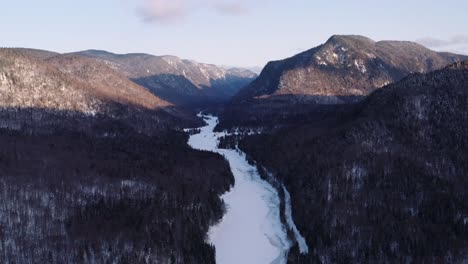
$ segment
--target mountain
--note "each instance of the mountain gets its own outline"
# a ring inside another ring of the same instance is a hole
[[[338,104],[354,102],[361,100],[370,93],[388,84],[398,81],[412,73],[423,73],[442,68],[456,61],[468,59],[468,56],[436,52],[415,43],[403,41],[381,41],[377,42],[362,36],[346,36],[334,35],[324,44],[284,60],[269,62],[258,78],[237,94],[223,110],[217,130],[228,129],[235,127],[274,127],[301,120],[317,119],[317,115],[325,115]],[[310,111],[314,111],[315,115],[310,115]]]
[[[169,106],[170,104],[153,95],[144,88],[135,84],[115,70],[101,62],[83,57],[64,55],[41,56],[31,55],[30,51],[14,49],[0,49],[2,88],[2,106],[38,107],[62,110],[74,110],[86,113],[100,110],[98,106],[102,106],[108,102],[113,102],[129,104],[150,109]]]
[[[123,122],[141,132],[161,129],[168,126],[172,126],[176,119],[182,125],[181,119],[189,120],[194,119],[175,109],[167,102],[155,96],[146,89],[129,80],[120,73],[102,62],[87,58],[66,55],[44,56],[31,55],[30,50],[16,49],[0,49],[0,104],[2,116],[2,126],[12,128],[25,127],[47,129],[54,126],[67,126],[71,128],[93,131],[92,126],[102,124],[102,119]],[[34,51],[34,54],[47,54],[47,52]],[[84,122],[90,118],[94,122]],[[65,121],[58,117],[67,117]],[[72,118],[76,122],[69,122]]]
[[[176,104],[187,104],[221,102],[226,101],[251,82],[257,75],[249,70],[236,68],[228,69],[209,64],[200,63],[190,60],[184,60],[174,56],[155,56],[147,54],[127,54],[121,55],[99,50],[89,50],[80,52],[74,54],[98,59],[103,61],[111,67],[122,72],[129,78],[135,82],[147,88],[157,96]]]
[[[377,42],[362,36],[348,36],[334,35],[326,43],[282,61],[275,61],[268,63],[258,78],[236,96],[235,101],[239,102],[246,101],[256,98],[290,97],[296,100],[306,100],[321,103],[339,103],[345,101],[347,97],[354,97],[365,96],[378,88],[400,80],[409,74],[417,72],[424,73],[439,69],[456,61],[468,59],[467,56],[435,52],[415,43],[403,41],[381,41]]]
[[[238,145],[262,168],[285,184],[291,194],[294,221],[311,247],[308,255],[301,255],[296,245],[291,251],[287,263],[463,263],[468,257],[468,208],[466,204],[468,184],[468,138],[468,60],[427,74],[412,74],[398,82],[379,89],[359,103],[335,106],[335,112],[322,119],[301,122],[267,134],[248,137]]]

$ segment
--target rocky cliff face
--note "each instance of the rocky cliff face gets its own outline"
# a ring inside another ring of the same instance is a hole
[[[439,69],[449,64],[468,57],[452,54],[435,52],[415,43],[399,41],[383,41],[377,42],[362,36],[336,36],[331,37],[326,43],[317,47],[282,61],[269,62],[259,77],[235,98],[235,102],[241,102],[260,97],[266,98],[275,96],[294,95],[295,99],[299,98],[306,99],[320,103],[340,103],[344,101],[342,96],[365,96],[376,89],[400,80],[411,73],[423,73]]]
[[[167,100],[177,104],[187,104],[205,102],[221,102],[227,100],[252,81],[257,75],[249,70],[241,69],[226,69],[214,65],[199,63],[194,61],[181,59],[175,56],[156,56],[145,54],[131,54],[119,55],[103,51],[91,50],[75,53],[83,56],[87,56],[101,60],[110,66],[122,72],[129,78],[148,89],[155,94]]]

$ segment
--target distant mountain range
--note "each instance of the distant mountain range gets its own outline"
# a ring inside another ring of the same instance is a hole
[[[220,103],[226,101],[257,76],[248,70],[236,68],[229,69],[182,59],[172,56],[154,56],[146,54],[136,54],[118,55],[103,51],[92,50],[74,53],[64,54],[41,50],[16,48],[18,49],[0,49],[0,107],[25,114],[24,108],[37,113],[34,124],[42,126],[50,121],[56,125],[73,124],[68,122],[54,122],[55,117],[44,115],[43,110],[62,115],[101,115],[115,119],[121,119],[133,126],[144,124],[137,130],[159,127],[175,118],[182,118],[190,122],[196,121],[195,117],[174,108],[180,106]],[[9,114],[4,119],[3,126],[18,127],[21,119],[28,118]],[[159,112],[148,116],[142,113]],[[28,119],[30,124],[35,119]],[[179,121],[180,126],[184,123]]]
[[[235,68],[226,69],[215,65],[200,63],[190,60],[185,60],[175,56],[155,56],[147,54],[126,54],[122,55],[98,50],[86,50],[88,51],[77,52],[73,54],[97,59],[103,61],[111,67],[121,72],[126,76],[135,82],[147,88],[157,96],[175,104],[186,104],[217,103],[224,102],[228,100],[258,76],[255,73],[247,69]]]

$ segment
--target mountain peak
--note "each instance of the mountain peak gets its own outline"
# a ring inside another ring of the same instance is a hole
[[[159,57],[160,58],[164,61],[170,64],[170,65],[174,65],[178,63],[182,63],[182,59],[176,56],[172,55],[164,55]]]
[[[92,49],[88,49],[90,50],[86,50],[78,52],[77,52],[78,54],[87,55],[102,56],[106,55],[108,56],[112,56],[117,55],[113,53],[108,51],[102,50]]]
[[[325,44],[337,44],[348,45],[365,44],[369,45],[370,44],[375,44],[375,41],[367,37],[359,35],[334,35],[329,38]]]

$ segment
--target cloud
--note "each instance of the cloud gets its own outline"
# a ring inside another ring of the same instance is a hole
[[[458,35],[446,40],[444,40],[430,37],[419,39],[417,42],[428,47],[435,48],[460,44],[468,44],[468,36],[464,35]]]
[[[141,2],[137,13],[142,17],[145,22],[154,22],[166,24],[180,21],[194,13],[204,9],[214,10],[216,13],[226,15],[242,15],[248,12],[248,2],[254,0],[140,0]]]
[[[417,40],[417,42],[427,47],[439,50],[467,53],[468,51],[468,35],[457,35],[447,39],[441,39],[430,37],[428,37]]]
[[[247,13],[248,11],[246,7],[243,3],[237,2],[229,2],[219,1],[221,2],[214,3],[213,6],[218,12],[223,14],[240,15]]]
[[[189,10],[184,0],[145,0],[143,5],[139,9],[139,13],[142,17],[145,22],[149,22],[158,21],[164,23],[176,21],[182,17],[186,16]]]

